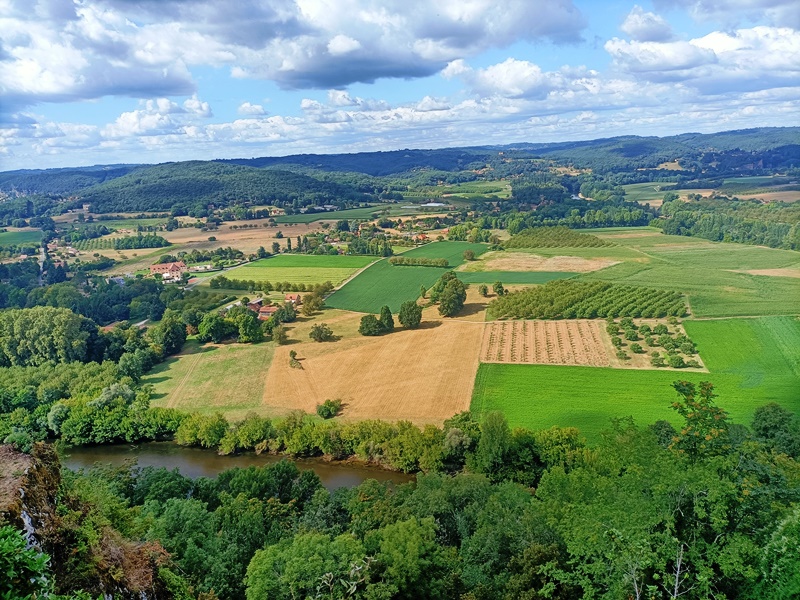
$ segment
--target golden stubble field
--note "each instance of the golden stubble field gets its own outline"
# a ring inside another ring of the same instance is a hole
[[[340,398],[345,404],[342,415],[343,419],[360,419],[409,420],[417,424],[438,423],[469,408],[475,376],[478,367],[483,327],[482,322],[456,319],[431,319],[431,309],[426,309],[421,327],[416,330],[397,329],[391,334],[375,337],[363,337],[357,331],[362,314],[331,310],[312,320],[290,324],[289,334],[294,343],[277,347],[272,364],[267,374],[262,402],[265,407],[289,410],[298,409],[313,413],[317,405],[328,399]],[[307,338],[311,325],[319,322],[326,322],[341,340],[321,344]],[[291,350],[295,350],[303,368],[293,368],[289,366]]]

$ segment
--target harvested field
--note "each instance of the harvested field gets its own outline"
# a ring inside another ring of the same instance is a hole
[[[376,337],[363,337],[356,332],[362,315],[341,311],[326,311],[312,321],[294,323],[289,326],[290,339],[300,341],[276,348],[274,359],[268,373],[262,402],[264,406],[286,411],[298,409],[313,413],[317,405],[328,399],[338,398],[344,401],[343,419],[360,419],[409,420],[417,424],[439,423],[457,413],[468,409],[479,361],[479,353],[483,324],[454,320],[424,320],[419,330],[398,329],[387,335]],[[309,340],[308,333],[313,322],[326,322],[341,339],[330,343],[317,343]],[[289,367],[289,350],[296,351],[303,369]]]
[[[170,232],[159,232],[163,237],[174,244],[182,246],[181,250],[212,250],[218,248],[230,246],[241,250],[247,254],[256,252],[261,245],[271,252],[271,246],[273,242],[278,242],[282,248],[286,246],[287,238],[305,235],[320,228],[315,224],[299,224],[283,223],[276,227],[264,227],[268,219],[253,220],[225,223],[217,230],[205,231],[192,227],[183,227]],[[278,231],[282,232],[285,238],[275,238]],[[208,241],[208,237],[215,237],[217,241]]]
[[[577,320],[549,321],[532,320],[528,321],[505,321],[488,323],[484,329],[481,357],[482,362],[569,365],[611,366],[611,359],[604,339],[605,333],[601,330],[602,322],[595,320]]]
[[[489,252],[477,261],[466,263],[458,270],[469,271],[509,271],[520,272],[524,271],[541,272],[558,272],[581,273],[596,271],[620,263],[618,261],[602,258],[584,258],[573,256],[556,256],[546,257],[525,252]]]

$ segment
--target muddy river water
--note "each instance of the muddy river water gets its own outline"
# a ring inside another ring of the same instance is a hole
[[[110,464],[116,466],[135,460],[140,467],[163,467],[170,469],[178,468],[181,473],[191,478],[204,477],[213,477],[224,470],[235,467],[261,466],[274,464],[285,458],[278,456],[249,453],[227,456],[218,456],[214,450],[182,447],[170,442],[154,442],[142,444],[69,448],[63,461],[66,467],[73,470],[90,467],[96,463]],[[322,483],[329,490],[345,487],[354,487],[369,479],[399,483],[414,481],[414,476],[359,464],[328,462],[318,459],[292,459],[300,470],[312,470],[319,476]]]

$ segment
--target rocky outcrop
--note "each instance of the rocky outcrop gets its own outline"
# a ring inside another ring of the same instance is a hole
[[[57,456],[51,445],[35,444],[31,455],[19,452],[9,445],[0,446],[0,523],[7,523],[25,532],[28,544],[44,550],[47,545],[46,539],[56,528],[56,502],[61,480],[60,473],[60,464]]]
[[[61,489],[61,469],[58,457],[52,446],[36,443],[30,455],[19,452],[9,445],[0,445],[0,525],[9,524],[23,531],[29,544],[50,555],[50,564],[57,593],[67,593],[81,589],[95,597],[99,595],[124,600],[168,600],[176,597],[169,582],[176,578],[169,573],[170,556],[158,542],[144,542],[126,539],[102,518],[95,518],[99,508]],[[92,534],[89,540],[82,526],[92,522]]]

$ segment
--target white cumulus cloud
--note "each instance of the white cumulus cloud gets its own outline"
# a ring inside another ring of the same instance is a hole
[[[673,33],[671,27],[661,16],[651,12],[647,12],[638,5],[635,5],[621,26],[621,30],[634,40],[658,42],[668,41],[673,38]]]

